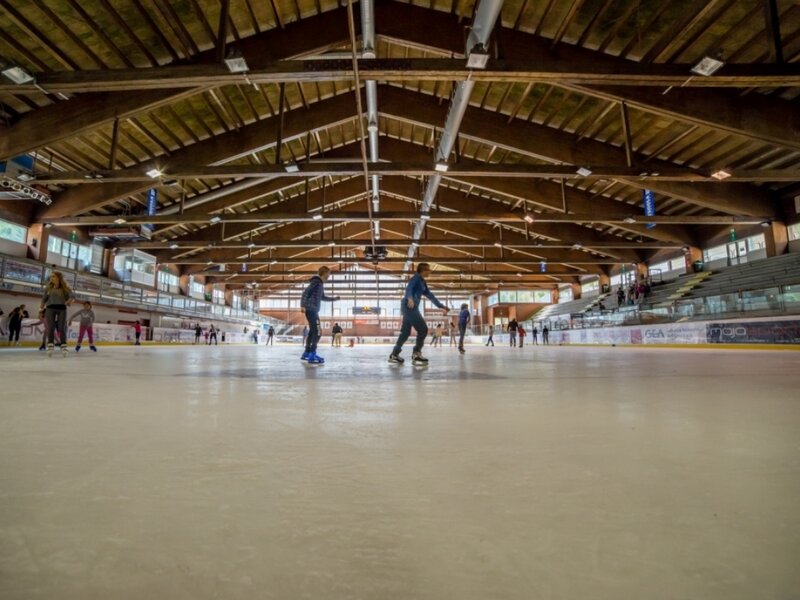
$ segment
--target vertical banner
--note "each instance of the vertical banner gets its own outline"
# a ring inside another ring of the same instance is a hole
[[[643,198],[644,212],[645,216],[655,216],[656,213],[654,193],[650,190],[643,190]],[[646,228],[651,229],[655,227],[655,223],[646,223]]]
[[[157,213],[157,190],[154,188],[150,188],[147,193],[147,212],[148,216],[155,216]],[[147,224],[142,227],[153,231],[155,227],[151,224]]]
[[[547,263],[543,261],[540,264],[540,270],[543,274],[544,273],[547,271]]]

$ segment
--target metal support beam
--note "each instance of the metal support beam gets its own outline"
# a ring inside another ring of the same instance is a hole
[[[222,63],[224,60],[226,55],[226,51],[228,28],[229,14],[230,0],[222,0],[221,10],[219,20],[217,39],[217,62]]]

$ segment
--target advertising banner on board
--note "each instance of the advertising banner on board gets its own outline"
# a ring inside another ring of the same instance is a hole
[[[726,343],[730,344],[743,343],[792,344],[800,344],[800,320],[780,320],[774,321],[765,320],[761,321],[724,321],[705,324],[706,332],[706,342],[711,343]]]

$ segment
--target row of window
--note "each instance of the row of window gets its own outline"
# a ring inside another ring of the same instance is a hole
[[[511,290],[507,291],[501,291],[488,297],[488,306],[506,303],[529,303],[550,304],[552,301],[552,292],[549,290]]]

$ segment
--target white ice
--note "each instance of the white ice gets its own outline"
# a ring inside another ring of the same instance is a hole
[[[780,600],[800,597],[800,354],[792,352],[543,347],[522,349],[470,347],[463,358],[450,348],[431,350],[428,369],[386,364],[387,347],[321,348],[329,364],[312,368],[298,361],[299,346],[112,348],[49,359],[34,350],[0,350],[0,599],[381,599]]]

